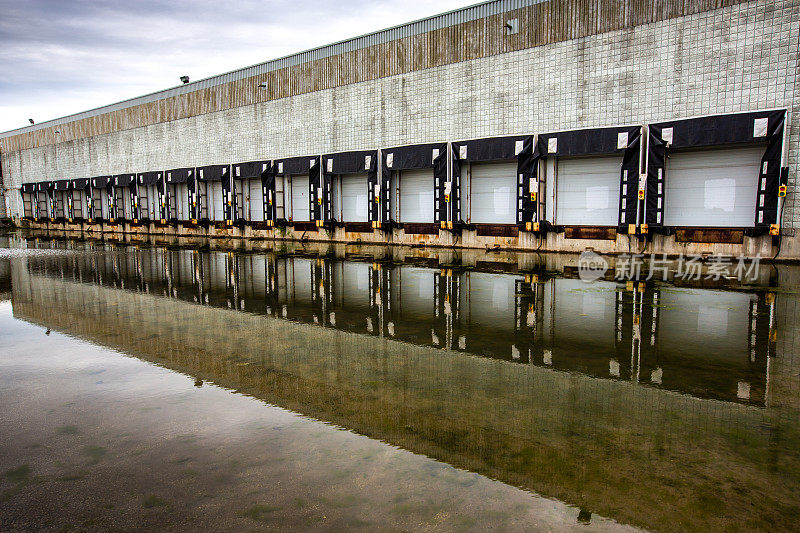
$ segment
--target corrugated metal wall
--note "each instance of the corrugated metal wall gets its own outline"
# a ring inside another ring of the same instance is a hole
[[[204,80],[0,135],[0,147],[4,151],[15,151],[155,124],[364,81],[612,31],[737,4],[745,0],[500,0],[478,5],[250,67]],[[505,21],[515,18],[519,20],[519,33],[506,35]],[[266,81],[265,90],[257,86]]]

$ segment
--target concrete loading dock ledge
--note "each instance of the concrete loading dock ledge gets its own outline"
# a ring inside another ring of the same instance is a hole
[[[626,253],[632,249],[672,254],[710,252],[800,260],[800,210],[793,194],[798,164],[798,56],[800,52],[800,4],[795,0],[614,1],[597,4],[588,0],[499,1],[467,8],[68,117],[0,134],[0,160],[12,214],[19,225],[69,233],[125,239],[141,234],[379,242],[428,245]]]

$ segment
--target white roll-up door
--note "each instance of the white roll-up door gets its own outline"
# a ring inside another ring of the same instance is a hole
[[[91,188],[90,193],[92,196],[92,218],[99,218],[103,217],[105,212],[107,208],[105,203],[106,199],[103,195],[103,189]],[[40,208],[38,216],[44,216],[44,214]]]
[[[222,181],[211,181],[207,183],[207,193],[208,191],[207,201],[208,211],[207,215],[210,221],[220,221],[224,220],[223,209],[223,198]]]
[[[291,179],[292,221],[310,221],[309,198],[309,179],[308,175],[293,175]]]
[[[130,218],[130,190],[126,187],[117,187],[113,190],[115,191],[114,200],[116,211],[116,216],[119,218]]]
[[[160,210],[159,199],[158,186],[154,184],[145,186],[146,188],[148,212],[150,219],[161,219],[161,214]]]
[[[89,217],[87,206],[87,196],[84,190],[74,191],[74,199],[76,211],[78,217],[87,218]]]
[[[72,200],[72,214],[68,215],[71,217],[83,217],[82,191],[76,190],[72,190],[67,193]]]
[[[22,192],[23,204],[23,216],[30,217],[34,217],[34,208],[35,202],[33,196],[34,193],[30,193]]]
[[[247,212],[246,215],[250,221],[264,221],[263,190],[262,180],[259,178],[254,179],[249,179],[244,182],[244,186],[246,191]]]
[[[753,226],[755,222],[755,209],[761,160],[765,147],[745,147],[729,149],[671,153],[667,158],[665,171],[664,224],[670,226],[743,227]]]
[[[602,157],[568,158],[558,159],[557,168],[556,199],[556,224],[563,225],[618,226],[621,170],[622,156]]]
[[[285,219],[287,218],[285,202],[286,202],[285,189],[285,185],[286,181],[284,176],[276,176],[275,181],[275,196],[274,200],[275,210],[275,215],[276,219]]]
[[[432,169],[423,169],[421,170],[405,170],[400,172],[399,184],[400,194],[400,222],[409,223],[434,223],[434,181]]]
[[[49,210],[47,192],[45,191],[37,191],[37,217],[47,217],[49,214]]]
[[[140,184],[139,183],[137,191],[139,210],[139,214],[140,218],[152,218],[151,215],[152,212],[150,202],[150,188],[148,185]]]
[[[497,224],[516,224],[516,186],[517,162],[502,162],[500,163],[475,163],[471,165],[470,184],[470,222],[474,223]]]
[[[189,215],[188,194],[188,184],[184,183],[176,184],[174,188],[175,194],[170,200],[175,205],[176,218],[179,220],[188,220]]]
[[[347,222],[368,222],[368,201],[367,197],[368,191],[367,176],[366,172],[361,174],[352,174],[342,176],[341,198],[342,212],[342,221]]]

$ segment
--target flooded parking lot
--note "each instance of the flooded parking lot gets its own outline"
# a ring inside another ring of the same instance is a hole
[[[588,283],[576,276],[574,256],[346,246],[288,247],[259,251],[147,245],[138,246],[9,235],[0,249],[0,474],[0,529],[198,529],[595,530],[639,528],[657,530],[794,530],[800,506],[798,412],[800,393],[796,344],[799,267],[762,264],[759,274],[745,284],[729,279],[690,282],[616,281],[609,275]]]

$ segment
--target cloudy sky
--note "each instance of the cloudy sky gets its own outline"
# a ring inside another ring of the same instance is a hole
[[[181,84],[178,77],[185,74],[196,80],[475,3],[478,0],[345,0],[327,2],[312,0],[164,0],[126,0],[112,1],[90,0],[0,0],[0,132],[25,126],[32,117],[37,123]]]

